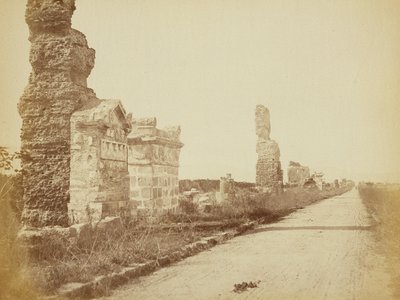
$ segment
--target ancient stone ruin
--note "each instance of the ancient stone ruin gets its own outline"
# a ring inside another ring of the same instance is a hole
[[[315,181],[316,185],[320,191],[321,190],[323,189],[324,182],[325,184],[324,178],[324,174],[321,172],[314,172],[312,175],[312,179]]]
[[[155,121],[132,120],[131,115],[127,115],[120,100],[99,100],[93,91],[87,87],[87,79],[94,65],[95,51],[88,47],[85,36],[77,30],[71,28],[71,18],[75,8],[75,0],[28,0],[26,11],[26,21],[30,30],[29,39],[31,43],[30,58],[32,69],[29,80],[18,106],[22,121],[21,140],[24,199],[23,223],[29,227],[41,227],[55,225],[65,226],[69,224],[100,220],[106,216],[126,214],[143,207],[168,209],[177,205],[179,152],[182,145],[179,140],[180,127],[160,130],[155,127]],[[128,169],[128,151],[129,155],[129,174]],[[128,138],[133,126],[133,132]]]
[[[29,59],[32,66],[29,82],[20,100],[18,108],[22,118],[21,145],[21,150],[26,153],[22,159],[24,196],[25,208],[23,212],[23,222],[27,225],[38,227],[49,225],[60,225],[64,226],[68,224],[68,206],[69,199],[71,130],[70,121],[71,115],[85,104],[96,97],[93,91],[87,87],[86,80],[94,65],[95,51],[89,48],[84,35],[71,27],[71,18],[75,8],[74,1],[28,0],[25,17],[30,31],[29,39],[31,43],[30,55]]]
[[[270,125],[270,115],[268,109],[262,105],[257,105],[256,108],[255,117],[257,141],[256,150],[258,157],[256,168],[256,185],[259,190],[266,192],[278,193],[282,190],[283,178],[283,174],[280,161],[280,152],[278,144],[273,140],[270,139],[271,126]]]
[[[68,208],[70,223],[79,223],[99,220],[104,217],[117,214],[130,214],[134,207],[129,201],[129,181],[127,147],[127,136],[131,129],[131,124],[120,101],[116,100],[101,100],[93,99],[87,103],[73,114],[71,118],[71,151],[70,174],[70,200]]]
[[[180,150],[183,145],[180,141],[180,127],[172,127],[162,130],[157,128],[157,122],[156,118],[132,119],[132,131],[128,137],[128,164],[130,180],[130,200],[134,202],[138,209],[150,211],[157,213],[163,210],[175,210],[178,204],[179,188],[179,183],[178,179]]]
[[[289,185],[294,186],[298,186],[302,187],[306,181],[310,178],[310,171],[308,167],[304,166],[297,162],[290,161],[289,163],[288,172],[288,181]]]
[[[216,192],[216,199],[218,203],[225,201],[232,198],[235,194],[235,182],[230,173],[228,173],[226,177],[221,177],[220,180],[219,192]]]

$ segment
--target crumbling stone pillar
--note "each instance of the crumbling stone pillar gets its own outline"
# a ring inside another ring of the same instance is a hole
[[[257,105],[255,115],[257,142],[256,150],[258,157],[256,168],[256,186],[261,190],[265,192],[271,192],[278,193],[282,190],[283,178],[283,174],[280,161],[280,152],[278,144],[273,140],[270,139],[270,133],[271,129],[270,122],[270,115],[268,109],[262,105]]]
[[[22,218],[25,225],[36,227],[55,225],[67,226],[68,222],[67,204],[69,199],[70,163],[70,120],[71,114],[91,98],[95,98],[94,92],[87,88],[86,80],[94,66],[95,50],[88,48],[85,36],[78,31],[71,28],[71,19],[75,6],[75,0],[28,0],[25,17],[30,31],[29,39],[31,47],[29,60],[32,66],[29,82],[20,100],[18,107],[22,118],[21,143],[21,150],[26,153],[22,159],[24,199],[25,205]]]

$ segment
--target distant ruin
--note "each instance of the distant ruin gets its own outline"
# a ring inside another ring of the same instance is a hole
[[[179,175],[179,162],[180,150],[183,145],[180,141],[180,126],[172,127],[161,130],[156,128],[157,124],[156,118],[132,119],[132,131],[128,137],[128,164],[130,180],[130,200],[134,202],[138,209],[150,210],[156,213],[166,209],[169,210],[175,210],[178,204],[179,186],[178,173]]]
[[[221,177],[220,180],[219,192],[216,192],[216,199],[218,203],[231,199],[235,194],[235,182],[230,173],[228,173],[225,177]]]
[[[314,172],[311,177],[315,181],[316,185],[320,191],[321,190],[322,190],[325,183],[324,178],[323,179],[324,175],[322,172]]]
[[[30,61],[32,68],[28,83],[18,105],[19,112],[22,118],[21,141],[21,149],[24,154],[21,160],[23,172],[24,208],[21,221],[28,227],[41,227],[54,225],[67,226],[71,224],[98,220],[110,215],[130,214],[139,207],[159,208],[168,209],[177,205],[178,183],[179,150],[184,145],[179,142],[180,127],[162,131],[155,128],[155,124],[144,124],[127,115],[120,100],[99,100],[93,90],[87,87],[87,78],[94,66],[95,51],[88,47],[85,36],[80,32],[71,28],[71,18],[75,8],[75,1],[28,0],[25,17],[30,31],[29,41],[31,42]],[[128,156],[130,173],[128,172]],[[133,132],[128,138],[133,126]]]
[[[298,186],[302,187],[306,181],[310,178],[310,171],[308,167],[304,166],[297,162],[290,161],[289,163],[288,172],[288,181],[289,185],[294,186]]]
[[[273,140],[270,139],[270,133],[271,131],[269,110],[262,105],[256,105],[255,118],[257,141],[256,150],[258,157],[256,168],[256,187],[260,190],[267,192],[278,193],[282,191],[283,179],[283,174],[280,161],[280,152],[278,144]]]

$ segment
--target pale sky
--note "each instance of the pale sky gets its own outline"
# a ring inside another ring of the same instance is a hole
[[[269,107],[271,117],[272,137],[280,146],[282,166],[286,175],[288,163],[292,159],[324,173],[329,180],[346,177],[356,180],[387,181],[400,181],[400,2],[379,0],[343,1],[196,0],[77,0],[72,26],[85,34],[91,47],[96,50],[96,63],[87,83],[101,99],[122,99],[125,109],[136,117],[157,116],[159,127],[181,124],[183,148],[181,154],[180,178],[218,178],[230,172],[235,179],[254,182],[257,156],[255,150],[256,141],[254,115],[256,103]],[[2,108],[0,112],[0,144],[18,148],[20,121],[16,106],[28,79],[30,68],[28,60],[29,47],[27,26],[24,21],[25,0],[0,0],[0,28],[2,40],[0,46],[0,92]]]

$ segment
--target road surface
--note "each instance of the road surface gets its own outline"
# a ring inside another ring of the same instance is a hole
[[[392,299],[388,285],[390,279],[385,271],[384,259],[373,252],[374,242],[373,233],[370,228],[371,220],[356,191],[353,190],[340,196],[324,200],[293,213],[280,222],[260,227],[256,232],[235,238],[223,244],[166,268],[157,271],[151,275],[136,279],[130,284],[120,288],[104,299],[169,299],[318,299]],[[259,282],[257,287],[238,293],[233,292],[234,284],[244,282]]]

